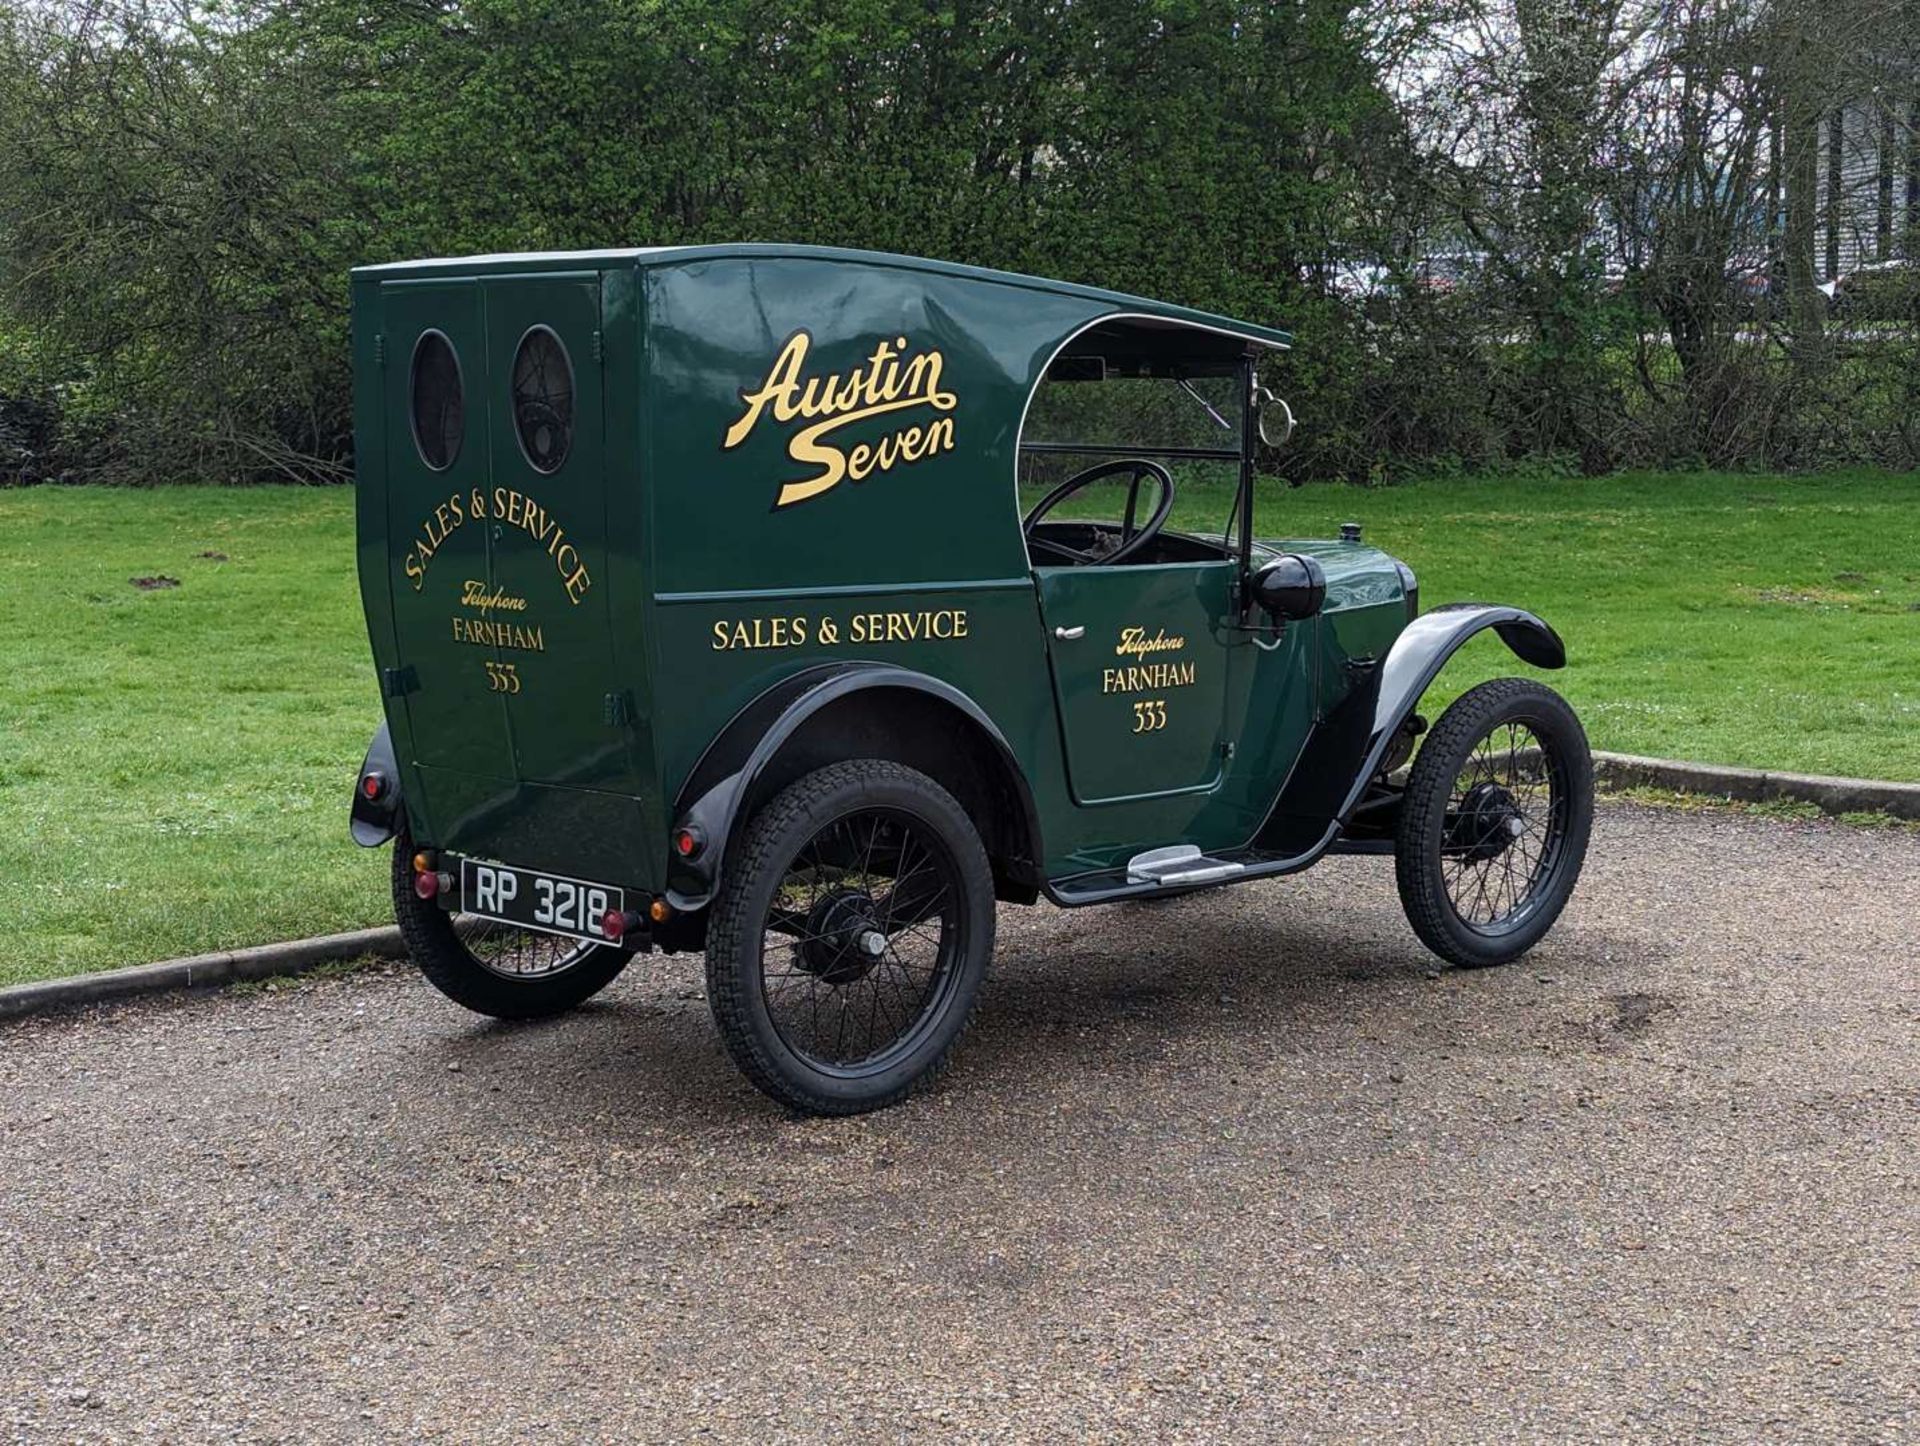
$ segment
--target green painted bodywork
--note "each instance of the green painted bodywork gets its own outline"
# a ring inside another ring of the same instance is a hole
[[[360,269],[352,286],[361,593],[411,824],[419,842],[653,892],[664,889],[675,802],[703,752],[733,717],[782,679],[825,662],[891,663],[952,684],[992,719],[1027,780],[1042,830],[1047,879],[1111,868],[1143,849],[1190,842],[1212,849],[1246,844],[1261,827],[1313,728],[1353,686],[1348,660],[1383,657],[1408,618],[1400,571],[1386,554],[1349,542],[1262,544],[1317,555],[1329,575],[1326,611],[1280,636],[1241,628],[1238,561],[1034,569],[1022,540],[1015,476],[1028,399],[1061,347],[1103,318],[1142,317],[1251,351],[1288,345],[1287,334],[1115,293],[910,258],[803,248],[741,246],[475,258]],[[565,464],[544,477],[522,455],[508,398],[515,347],[532,325],[551,326],[571,353],[576,433]],[[891,465],[780,506],[778,498],[823,469],[795,440],[818,416],[781,417],[751,401],[801,332],[807,352],[794,380],[839,377],[821,397],[872,414],[834,426],[819,441],[847,459],[896,438]],[[444,472],[421,462],[409,425],[410,358],[424,329],[446,333],[463,367],[464,443]],[[539,648],[475,641],[474,619],[539,629]],[[892,408],[882,378],[855,378],[879,351],[906,378]],[[1121,650],[1127,629],[1183,642],[1141,655]],[[1105,669],[1172,665],[1192,673],[1124,675],[1110,692]],[[513,666],[520,691],[495,691],[488,664]],[[510,599],[489,610],[461,602],[470,590]]]

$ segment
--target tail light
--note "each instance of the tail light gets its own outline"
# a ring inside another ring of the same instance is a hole
[[[368,801],[377,802],[384,797],[388,789],[388,781],[385,775],[377,770],[370,770],[361,777],[359,790]]]
[[[603,936],[611,942],[618,943],[628,934],[640,928],[644,921],[643,916],[632,911],[608,909],[600,919],[600,929]]]
[[[691,826],[684,826],[674,832],[672,842],[675,853],[683,859],[690,859],[696,856],[704,846],[704,837],[700,830]]]

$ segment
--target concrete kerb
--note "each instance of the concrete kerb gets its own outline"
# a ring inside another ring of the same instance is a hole
[[[389,926],[227,951],[31,983],[0,989],[0,1019],[79,1005],[99,1003],[165,990],[214,987],[303,972],[324,964],[367,957],[398,958],[406,953],[398,928]]]
[[[1891,782],[1747,769],[1602,752],[1594,753],[1596,779],[1602,786],[1615,789],[1640,786],[1713,796],[1743,802],[1793,801],[1811,803],[1830,814],[1881,812],[1904,819],[1920,819],[1920,784]]]

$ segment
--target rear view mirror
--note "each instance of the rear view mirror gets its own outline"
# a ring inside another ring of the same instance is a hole
[[[1254,386],[1254,404],[1257,416],[1258,431],[1262,442],[1271,448],[1281,448],[1291,439],[1295,426],[1295,418],[1286,402],[1274,396],[1268,389],[1256,382]]]
[[[1098,356],[1061,356],[1055,358],[1046,372],[1047,380],[1054,382],[1098,382],[1108,380],[1108,370],[1105,358]]]

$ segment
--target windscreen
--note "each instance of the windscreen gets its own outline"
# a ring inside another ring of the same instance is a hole
[[[1083,380],[1080,367],[1058,367],[1036,389],[1026,420],[1019,462],[1019,483],[1023,515],[1056,485],[1086,470],[1127,456],[1150,459],[1167,468],[1177,488],[1173,528],[1218,538],[1232,525],[1239,478],[1241,406],[1239,376],[1099,375],[1099,364],[1091,363]],[[1121,518],[1127,505],[1129,478],[1123,475],[1087,487],[1058,510],[1061,518]]]
[[[1239,453],[1241,414],[1238,376],[1107,376],[1103,379],[1065,379],[1050,374],[1035,391],[1022,437],[1022,445],[1124,447],[1150,455],[1157,449],[1205,449]]]

